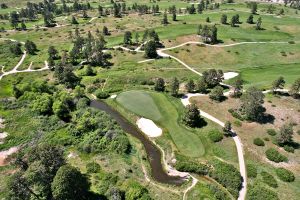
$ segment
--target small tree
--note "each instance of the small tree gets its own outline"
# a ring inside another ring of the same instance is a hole
[[[241,80],[239,76],[233,83],[234,90],[233,95],[233,97],[240,97],[242,95],[243,83],[242,78]]]
[[[186,89],[189,93],[194,92],[195,88],[195,84],[193,80],[191,80],[193,79],[189,80],[185,86]]]
[[[186,109],[183,120],[184,124],[190,127],[194,127],[193,128],[198,126],[202,119],[201,120],[200,112],[196,106],[197,105],[191,104],[193,105],[188,105],[186,108]]]
[[[252,18],[254,18],[252,14],[247,18],[247,21],[245,21],[249,24],[254,24],[254,19]]]
[[[285,82],[284,78],[281,76],[279,78],[273,81],[272,86],[272,92],[274,93],[277,91],[275,90],[282,89],[283,89]]]
[[[151,40],[152,41],[150,41],[145,44],[145,57],[150,58],[157,58],[158,55],[156,49],[156,44],[155,42]]]
[[[157,91],[163,92],[165,89],[165,83],[164,79],[161,78],[157,78],[155,84],[154,88],[156,92]]]
[[[132,44],[132,33],[130,31],[126,31],[124,35],[124,43],[125,45],[129,45]]]
[[[207,24],[208,23],[210,23],[210,18],[208,16],[206,19]]]
[[[292,142],[293,132],[293,128],[291,124],[284,124],[280,129],[280,133],[278,138],[277,139],[278,144],[283,145],[283,144],[287,144]]]
[[[32,55],[34,55],[37,50],[37,48],[34,42],[27,40],[25,43],[25,48],[28,53]]]
[[[217,86],[213,88],[210,93],[209,96],[211,99],[219,102],[223,99],[224,95],[223,97],[223,88],[221,86]]]
[[[54,46],[50,46],[48,49],[48,53],[49,57],[54,58],[52,59],[57,59],[58,57],[58,52],[55,48]]]
[[[174,78],[173,79],[171,83],[171,95],[176,97],[177,95],[178,97],[179,85],[179,81],[176,77]]]
[[[109,35],[109,31],[107,27],[105,26],[104,25],[103,29],[102,33],[103,31],[103,35],[107,35],[105,36]]]
[[[232,17],[230,23],[231,27],[235,27],[238,22],[237,20],[237,16],[235,15],[233,16]]]
[[[207,91],[207,85],[204,79],[202,78],[201,77],[197,83],[196,88],[198,92],[202,93],[206,93]]]
[[[21,26],[22,31],[23,30],[27,30],[27,29],[26,25],[24,21],[22,21]]]
[[[250,4],[251,8],[251,12],[252,14],[256,14],[257,12],[257,3],[255,2],[251,2],[251,6]]]
[[[167,25],[168,24],[168,20],[167,13],[166,11],[163,16],[162,24],[165,25]]]
[[[76,24],[74,25],[79,24],[75,16],[72,16],[71,23],[72,24]]]
[[[289,93],[292,97],[297,98],[299,98],[300,96],[300,78],[298,78],[292,85],[289,91]]]
[[[262,22],[262,18],[260,17],[259,17],[256,24],[256,30],[261,30],[262,29],[261,26]]]
[[[226,14],[222,14],[221,19],[221,23],[223,24],[227,24],[227,15]]]
[[[224,124],[223,130],[224,134],[229,135],[231,134],[232,126],[230,121],[226,121],[225,126]]]

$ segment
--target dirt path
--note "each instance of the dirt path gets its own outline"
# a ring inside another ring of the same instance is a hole
[[[243,146],[240,139],[236,133],[233,137],[236,147],[238,155],[239,165],[240,173],[243,178],[242,187],[242,188],[239,193],[239,200],[244,200],[246,196],[247,186],[247,181],[246,168],[245,163],[243,150]],[[224,127],[225,123],[209,114],[199,109],[201,116],[210,120],[218,124],[223,127]],[[183,105],[185,106],[190,105],[190,101],[188,100],[192,97],[199,96],[205,96],[202,94],[187,94],[186,96],[181,99]],[[234,130],[230,130],[234,133],[236,132]]]

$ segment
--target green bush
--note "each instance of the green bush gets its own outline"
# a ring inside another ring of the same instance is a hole
[[[258,146],[265,146],[265,144],[263,140],[259,138],[255,138],[253,141],[254,144]]]
[[[271,136],[274,136],[278,133],[273,129],[267,129],[267,133]]]
[[[247,195],[247,199],[250,200],[279,200],[277,193],[265,187],[260,184],[256,184],[254,185],[249,185]]]
[[[86,167],[87,173],[96,173],[100,171],[101,169],[100,165],[98,163],[94,162],[90,162],[86,164]]]
[[[101,99],[105,99],[109,97],[110,96],[109,93],[106,92],[99,89],[95,91],[95,94],[97,98]]]
[[[180,155],[176,155],[177,163],[176,161],[175,167],[177,170],[182,171],[190,172],[199,174],[200,175],[207,175],[209,170],[209,166],[205,164],[200,163],[192,161],[187,157]]]
[[[269,149],[265,152],[268,159],[277,163],[281,162],[285,162],[288,161],[287,157],[279,153],[276,149],[272,148]]]
[[[247,173],[248,177],[252,178],[256,178],[257,176],[257,169],[255,165],[253,164],[249,164],[245,167],[247,167]]]
[[[211,141],[216,142],[218,142],[222,140],[223,138],[223,134],[218,130],[211,130],[208,135],[208,137],[209,137]]]
[[[276,173],[280,180],[281,180],[285,182],[292,182],[296,179],[295,178],[294,174],[290,171],[286,169],[282,168],[277,168],[276,171]]]
[[[226,188],[227,188],[230,193],[235,197],[237,198],[239,194],[239,191],[242,185],[242,178],[239,171],[232,165],[227,163],[222,162],[218,160],[214,160],[212,163],[213,167],[209,172],[209,176],[216,180],[218,182]]]
[[[276,179],[270,174],[264,171],[260,173],[262,174],[261,175],[263,179],[263,182],[270,186],[270,187],[277,188],[278,186]]]
[[[234,123],[235,126],[240,127],[242,126],[242,122],[238,120],[235,120]]]
[[[294,148],[290,146],[286,145],[284,147],[285,152],[286,151],[292,153],[294,153]]]
[[[229,200],[231,199],[228,194],[229,193],[224,192],[220,187],[215,185],[209,184],[208,187],[212,193],[213,193],[215,198],[218,200]]]

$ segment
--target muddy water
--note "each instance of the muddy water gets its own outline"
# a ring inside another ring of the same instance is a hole
[[[104,111],[110,115],[111,117],[115,119],[120,126],[126,133],[130,134],[136,138],[139,139],[142,144],[143,144],[147,154],[149,162],[150,162],[151,170],[152,177],[157,181],[163,183],[169,184],[180,185],[184,181],[182,178],[178,177],[170,176],[164,171],[163,166],[161,162],[162,158],[162,155],[159,149],[145,136],[144,136],[138,128],[132,124],[127,120],[118,112],[105,103],[101,101],[96,101],[96,100],[91,102],[91,107]]]

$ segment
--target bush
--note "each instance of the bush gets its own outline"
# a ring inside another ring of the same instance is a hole
[[[282,168],[277,168],[276,171],[276,173],[280,180],[281,180],[285,182],[292,182],[296,179],[295,178],[294,174],[290,171],[286,169]]]
[[[176,155],[177,163],[176,161],[175,167],[178,171],[182,171],[196,173],[200,175],[207,175],[209,170],[209,166],[205,164],[200,163],[192,161],[187,157],[180,155]]]
[[[248,189],[247,196],[249,200],[279,200],[277,193],[259,184],[255,184],[254,186],[250,185]]]
[[[245,167],[247,167],[247,173],[248,177],[252,178],[256,178],[257,176],[257,169],[255,165],[253,164],[249,164]]]
[[[96,173],[100,171],[101,169],[100,165],[98,163],[94,162],[89,162],[91,163],[87,163],[86,166],[87,173]]]
[[[242,122],[238,120],[235,120],[234,123],[235,126],[241,127],[242,126]]]
[[[253,141],[254,144],[258,146],[265,146],[265,144],[263,140],[259,138],[255,138]]]
[[[278,186],[276,179],[270,174],[264,171],[260,173],[262,174],[261,175],[263,179],[263,182],[270,186],[270,187],[277,188]]]
[[[267,129],[267,133],[271,136],[274,136],[278,133],[273,129]]]
[[[228,194],[229,193],[224,192],[220,187],[215,185],[209,184],[208,187],[212,193],[213,193],[215,198],[218,200],[229,200],[231,199]]]
[[[222,140],[223,138],[223,134],[218,130],[211,130],[208,135],[208,136],[212,142],[218,142]]]
[[[294,153],[294,148],[290,146],[286,145],[284,147],[285,152],[286,151],[292,153]]]
[[[216,180],[218,182],[226,188],[227,188],[230,193],[235,197],[237,198],[239,194],[239,191],[242,185],[242,178],[239,172],[233,165],[222,162],[218,160],[214,160],[212,164],[213,165],[213,169],[209,171],[209,176]]]
[[[105,99],[109,97],[110,96],[109,93],[106,92],[99,89],[95,91],[95,94],[97,98],[101,99]]]
[[[268,159],[277,163],[281,162],[285,162],[288,161],[287,157],[279,153],[276,149],[272,148],[269,149],[265,152]]]

